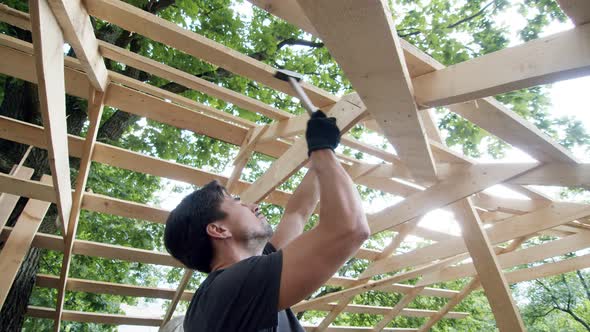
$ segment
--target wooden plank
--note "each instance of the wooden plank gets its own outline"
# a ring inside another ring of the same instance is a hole
[[[570,221],[590,215],[590,206],[581,204],[569,203],[553,203],[546,207],[530,213],[514,217],[498,222],[492,227],[486,230],[491,244],[497,244],[505,242],[515,238],[528,235],[566,223]],[[371,275],[381,274],[389,271],[393,271],[412,266],[418,266],[439,259],[465,253],[467,249],[462,239],[454,239],[445,242],[441,242],[406,253],[394,256],[375,264],[375,268],[371,271]]]
[[[587,248],[590,244],[590,233],[586,232],[568,236],[563,238],[524,249],[503,254],[498,256],[498,262],[502,269],[514,267],[518,265],[534,263],[534,262],[566,254]],[[456,266],[443,268],[426,276],[419,281],[417,285],[426,286],[436,283],[448,281],[466,277],[475,276],[477,273],[472,263],[467,263]]]
[[[425,332],[429,331],[437,322],[448,314],[452,308],[459,304],[465,297],[469,295],[472,291],[480,286],[479,279],[475,278],[468,285],[463,288],[459,294],[458,294],[445,304],[441,310],[435,315],[430,318],[419,330],[419,332]]]
[[[590,3],[585,0],[557,0],[557,1],[561,8],[572,21],[576,25],[581,25],[585,24],[590,23]]]
[[[407,165],[416,177],[429,179],[436,176],[436,170],[429,145],[426,138],[422,121],[417,112],[417,106],[414,99],[412,84],[405,63],[402,51],[392,19],[392,15],[382,1],[376,0],[359,2],[354,0],[318,1],[299,0],[298,3],[348,78],[391,144],[395,147],[398,155]],[[369,54],[365,50],[372,50]]]
[[[31,30],[30,18],[28,14],[17,10],[10,7],[4,4],[0,4],[0,21],[2,21],[25,30]]]
[[[575,165],[569,164],[551,163],[553,164],[546,164],[532,171],[510,180],[509,182],[513,184],[528,185],[559,186],[579,186],[590,187],[590,164],[579,164]]]
[[[344,310],[344,312],[361,314],[384,315],[394,308],[390,307],[373,306],[363,305],[349,304]],[[429,317],[437,314],[439,312],[432,310],[418,309],[408,308],[404,308],[400,313],[401,316],[410,317]],[[306,310],[321,311],[331,311],[337,304],[331,303],[329,304],[320,304],[312,308]],[[467,317],[469,314],[465,312],[450,312],[444,317],[450,319],[459,319]]]
[[[464,102],[539,85],[547,84],[583,76],[590,74],[590,25],[584,25],[577,28],[527,42],[513,47],[507,48],[456,64],[413,79],[417,102],[424,107],[442,106]]]
[[[33,41],[36,46],[35,60],[40,107],[45,130],[45,136],[48,143],[49,164],[51,169],[52,177],[57,199],[56,203],[61,221],[59,224],[62,234],[66,234],[67,224],[70,214],[72,203],[69,161],[68,156],[66,114],[64,76],[63,66],[64,62],[63,46],[64,42],[61,30],[47,3],[47,0],[35,0],[30,3],[30,12],[33,29],[32,33]]]
[[[305,162],[308,158],[307,151],[307,143],[304,138],[300,138],[277,160],[271,166],[256,182],[241,194],[241,199],[246,202],[259,202],[286,179],[302,167]],[[364,107],[357,106],[356,95],[349,95],[344,97],[337,103],[333,106],[328,115],[336,117],[338,126],[343,134],[354,125],[363,115],[366,110]]]
[[[590,268],[590,254],[589,254],[552,263],[548,263],[538,266],[536,266],[509,272],[506,273],[506,279],[510,284],[542,278],[588,268]]]
[[[385,314],[381,320],[376,324],[372,330],[374,332],[378,332],[383,331],[386,326],[397,316],[403,311],[403,309],[415,299],[423,288],[421,287],[416,287],[413,291],[403,296],[395,306],[390,311]]]
[[[2,307],[8,295],[14,280],[27,253],[38,229],[51,203],[32,199],[27,202],[10,235],[4,244],[0,256],[0,308]],[[47,184],[51,182],[51,176],[44,175],[41,181]]]
[[[175,24],[126,3],[116,0],[91,0],[85,2],[87,10],[91,15],[119,26],[129,31],[133,31],[154,40],[171,46],[186,53],[235,73],[266,85],[272,88],[294,96],[298,96],[288,83],[274,77],[276,70],[265,64],[195,33],[181,28]],[[330,106],[336,102],[337,98],[320,89],[304,82],[303,88],[317,107]]]
[[[463,232],[463,239],[472,259],[496,320],[496,325],[500,331],[525,331],[524,324],[512,296],[509,288],[495,254],[491,246],[491,242],[483,228],[477,213],[474,209],[470,199],[467,198],[456,203],[462,208],[457,209],[455,213]]]
[[[93,323],[113,325],[128,325],[151,326],[158,326],[162,319],[149,317],[131,316],[113,314],[89,312],[83,312],[64,310],[63,315],[63,320],[68,321],[72,321],[88,323]],[[29,306],[27,310],[26,315],[30,317],[49,319],[53,319],[55,316],[55,310],[52,308]]]
[[[54,326],[54,331],[59,332],[64,304],[66,287],[72,255],[72,251],[77,230],[77,228],[87,181],[90,170],[92,158],[95,150],[95,144],[103,110],[105,93],[91,90],[92,99],[91,97],[88,103],[88,110],[89,126],[85,140],[76,181],[76,186],[72,204],[72,208],[65,238],[65,248],[61,266],[60,279],[60,286],[58,287],[56,311]]]
[[[6,224],[10,216],[20,197],[9,193],[0,193],[0,229],[2,229]],[[28,180],[33,175],[34,171],[33,169],[26,167],[21,167],[16,170],[13,176],[17,178]]]
[[[257,100],[220,86],[180,70],[161,63],[105,42],[100,41],[99,44],[103,56],[115,61],[177,83],[194,90],[202,92],[214,97],[224,100],[244,109],[264,115],[272,119],[287,119],[293,116],[289,113],[273,107]]]
[[[73,48],[77,57],[83,66],[88,76],[91,83],[97,91],[105,92],[108,82],[108,72],[101,54],[99,53],[98,44],[90,18],[81,0],[47,0],[58,22],[61,27],[66,40]]]
[[[423,191],[414,194],[394,206],[385,209],[378,213],[368,216],[369,224],[371,228],[371,233],[374,234],[390,228],[414,218],[419,217],[435,209],[445,206],[465,197],[481,191],[495,184],[503,182],[522,173],[526,172],[538,166],[538,164],[535,163],[531,164],[514,164],[501,166],[493,164],[485,165],[475,165],[468,168],[465,172],[454,175]]]

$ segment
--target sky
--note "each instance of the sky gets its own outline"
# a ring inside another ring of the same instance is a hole
[[[585,128],[590,129],[590,110],[586,99],[590,84],[590,77],[585,77],[554,83],[549,89],[550,97],[552,104],[549,111],[554,117],[571,116],[583,122]],[[459,234],[460,230],[449,213],[436,211],[426,216],[421,223],[421,226],[428,227],[453,234]],[[127,315],[154,317],[161,317],[163,313],[162,305],[164,301],[156,300],[155,302],[141,303],[137,306],[128,306],[123,303],[122,307]],[[517,31],[525,25],[524,19],[515,13],[509,14],[501,18],[506,26],[509,26],[513,36],[511,46],[518,44]],[[171,193],[166,189],[159,207],[172,210],[186,193]],[[396,201],[391,197],[375,199],[372,203],[365,203],[366,211],[375,212],[387,206],[393,205]],[[510,149],[503,161],[517,162],[530,161],[531,159],[517,149]],[[542,35],[544,36],[573,28],[572,23],[556,23],[549,26]],[[157,328],[150,328],[142,326],[119,326],[119,332],[157,331]],[[502,196],[523,197],[499,186],[494,186],[489,193]],[[239,11],[248,16],[251,16],[251,5],[245,1],[238,6]],[[578,159],[590,163],[590,158],[582,150],[573,152]],[[551,195],[556,195],[559,188],[538,188]],[[487,157],[478,160],[484,162],[498,162]],[[162,284],[161,287],[173,288],[177,285],[170,285]],[[232,168],[224,170],[224,174],[229,175]],[[181,183],[170,181],[170,186]],[[419,239],[409,239],[409,241],[416,241]]]

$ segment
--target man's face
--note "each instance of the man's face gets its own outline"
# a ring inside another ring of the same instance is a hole
[[[272,235],[273,231],[266,218],[261,212],[257,204],[247,204],[240,201],[239,197],[234,197],[226,195],[220,207],[222,211],[228,215],[223,219],[223,223],[228,227],[232,235],[236,240],[250,244],[252,241],[257,242],[266,243]]]

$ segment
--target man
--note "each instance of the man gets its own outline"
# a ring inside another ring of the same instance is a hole
[[[169,253],[188,267],[209,274],[194,295],[184,320],[184,330],[189,332],[272,331],[287,332],[304,330],[289,308],[311,294],[324,284],[350,256],[354,254],[370,234],[359,196],[350,178],[338,161],[333,151],[338,146],[340,134],[335,118],[327,118],[322,111],[313,114],[308,122],[306,134],[310,164],[308,173],[287,204],[275,234],[256,204],[247,204],[229,195],[221,185],[214,181],[189,195],[172,211],[167,221],[164,242]],[[303,233],[304,226],[316,205],[319,197],[321,202],[319,224],[310,231]]]

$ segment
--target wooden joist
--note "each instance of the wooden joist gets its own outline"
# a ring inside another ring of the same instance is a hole
[[[463,198],[479,192],[491,186],[505,181],[535,168],[539,164],[532,163],[530,164],[514,164],[501,166],[492,164],[488,165],[475,165],[468,168],[463,172],[454,175],[423,191],[413,194],[401,202],[368,217],[372,235],[417,217],[419,217],[435,209],[443,207]]]
[[[546,207],[523,215],[517,216],[498,222],[492,227],[486,230],[491,244],[499,244],[515,238],[532,234],[564,224],[570,221],[590,215],[590,206],[581,204],[569,203],[553,203]],[[398,270],[407,267],[416,266],[447,257],[467,252],[463,239],[454,239],[444,242],[437,243],[426,247],[416,249],[407,253],[390,257],[375,264],[369,275],[375,275]]]
[[[298,96],[287,82],[278,79],[274,77],[276,70],[265,64],[195,33],[184,29],[172,23],[124,2],[116,0],[91,0],[85,2],[89,14],[96,17],[114,24],[129,31],[133,31],[156,41],[164,43],[198,58],[223,68],[229,71],[266,85],[274,89],[284,92],[293,96]],[[337,98],[320,89],[304,82],[303,88],[317,107],[330,106],[336,102]]]

